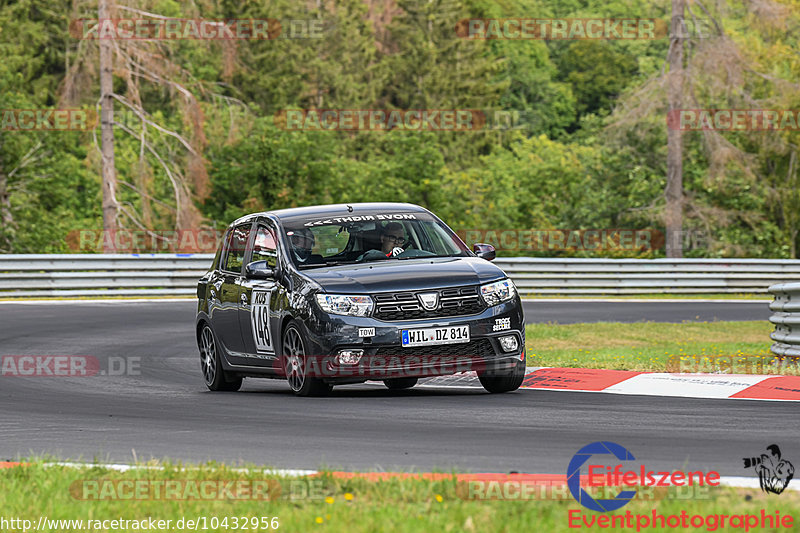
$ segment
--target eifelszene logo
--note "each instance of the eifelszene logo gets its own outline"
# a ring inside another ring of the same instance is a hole
[[[596,500],[581,487],[581,468],[594,454],[612,454],[620,461],[632,461],[636,459],[627,449],[615,443],[602,441],[592,443],[581,448],[573,457],[568,466],[567,473],[567,484],[572,495],[581,505],[595,511],[605,512],[616,510],[622,507],[635,497],[637,491],[622,491],[613,499],[604,499]]]
[[[761,490],[768,493],[780,494],[784,491],[793,477],[794,471],[794,467],[789,461],[782,459],[782,455],[778,444],[772,444],[766,447],[769,454],[763,454],[759,457],[743,458],[744,468],[754,468],[759,477]]]
[[[637,490],[622,490],[612,499],[596,499],[583,488],[581,477],[581,469],[585,464],[588,475],[584,477],[588,487],[619,487],[638,488],[716,486],[720,484],[720,474],[715,471],[654,471],[647,468],[644,463],[626,471],[621,463],[611,466],[602,464],[603,459],[589,460],[598,455],[613,455],[619,462],[636,461],[632,453],[619,444],[607,441],[598,441],[584,446],[572,458],[567,469],[567,484],[570,492],[577,502],[591,510],[605,513],[619,509],[637,496]]]

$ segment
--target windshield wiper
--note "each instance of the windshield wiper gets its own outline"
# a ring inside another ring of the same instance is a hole
[[[330,261],[332,262],[318,263],[308,264],[302,265],[298,265],[298,268],[301,269],[318,268],[322,267],[335,266],[349,264],[355,264],[355,261]]]
[[[443,258],[466,257],[462,255],[417,255],[419,256],[414,256],[396,257],[396,259],[401,260],[420,259]]]
[[[376,261],[381,261],[393,258],[390,256],[386,256],[382,251],[378,250],[368,250],[358,257],[356,263],[362,264],[367,262]]]

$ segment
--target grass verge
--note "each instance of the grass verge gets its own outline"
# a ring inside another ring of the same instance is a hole
[[[174,465],[164,465],[164,470],[136,470],[120,473],[97,467],[83,468],[45,467],[38,461],[29,466],[0,470],[0,518],[18,518],[30,520],[37,525],[41,516],[50,520],[113,520],[139,520],[150,517],[157,520],[170,520],[173,527],[163,531],[188,531],[194,528],[177,528],[178,520],[206,520],[207,530],[200,524],[198,531],[245,531],[243,527],[232,528],[234,516],[240,525],[256,520],[258,527],[248,527],[247,531],[274,531],[272,519],[277,517],[278,531],[296,532],[319,531],[356,533],[365,532],[464,532],[568,531],[569,512],[578,513],[588,520],[603,516],[581,507],[568,496],[560,500],[492,501],[471,499],[456,479],[428,480],[395,478],[379,482],[362,479],[340,479],[324,473],[318,478],[282,478],[252,470],[244,472],[213,464],[186,470]],[[690,515],[766,513],[800,518],[800,493],[788,491],[779,496],[762,494],[757,490],[710,487],[701,497],[679,498],[676,493],[667,493],[665,499],[636,499],[617,512],[649,515],[655,510],[662,515],[686,513]],[[275,498],[268,501],[227,497],[195,500],[170,497],[152,497],[154,488],[169,480],[184,488],[195,482],[225,483],[266,481],[273,487],[281,487],[281,492],[273,491]],[[124,480],[137,487],[148,487],[149,497],[120,498]],[[87,531],[63,526],[40,528],[38,532]],[[101,531],[129,532],[140,531],[130,527],[95,529]],[[212,517],[219,521],[228,516],[227,527],[211,527]],[[22,530],[3,528],[10,532]]]
[[[769,350],[771,343],[769,336],[774,326],[765,320],[742,322],[686,322],[677,324],[648,322],[630,323],[618,323],[606,322],[586,324],[534,324],[526,326],[526,349],[529,366],[596,368],[667,372],[678,357],[685,361],[696,357],[702,361],[725,356],[749,356],[753,367],[772,361],[773,356]],[[735,365],[729,373],[749,373],[744,364]],[[770,368],[767,363],[762,370],[766,373],[778,373],[779,369]]]

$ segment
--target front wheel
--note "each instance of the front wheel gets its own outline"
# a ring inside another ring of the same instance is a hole
[[[521,385],[524,379],[526,366],[525,361],[519,361],[512,371],[505,373],[487,373],[479,376],[480,383],[489,393],[502,393],[517,390]]]
[[[223,370],[221,360],[221,355],[213,331],[209,325],[205,324],[202,329],[199,341],[199,345],[201,358],[201,367],[204,377],[205,383],[209,390],[214,391],[237,391],[241,388],[242,382],[242,377],[232,377]]]
[[[308,376],[308,357],[303,336],[296,323],[291,322],[284,331],[282,344],[283,348],[284,368],[287,380],[292,391],[298,396],[325,396],[331,391],[332,387],[321,379]]]

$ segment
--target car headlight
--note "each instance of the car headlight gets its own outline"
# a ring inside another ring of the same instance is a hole
[[[516,294],[516,289],[513,283],[510,279],[506,279],[499,281],[484,285],[480,289],[482,297],[488,306],[493,306],[505,301],[513,299]]]
[[[316,299],[321,309],[327,313],[354,316],[368,316],[372,309],[373,305],[372,299],[368,296],[354,295],[317,294]]]

